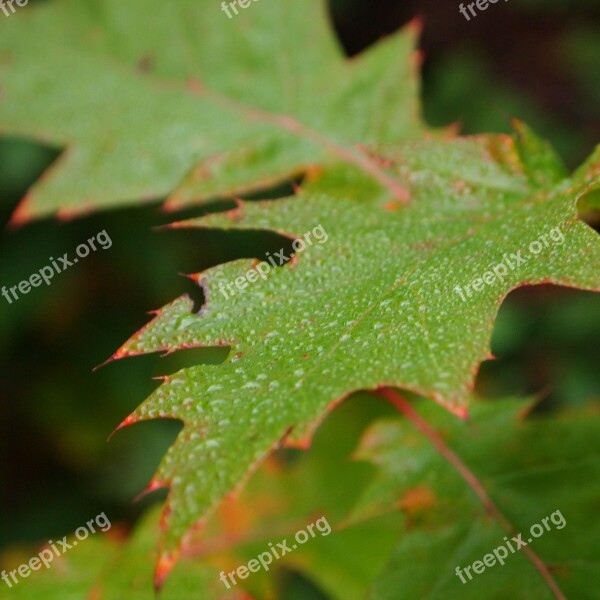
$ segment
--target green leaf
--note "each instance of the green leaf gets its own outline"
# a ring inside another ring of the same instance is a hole
[[[352,455],[369,423],[394,413],[390,406],[382,402],[375,402],[366,394],[358,394],[326,419],[317,432],[310,449],[306,451],[285,449],[274,453],[251,478],[240,495],[224,501],[203,530],[192,532],[183,554],[202,560],[219,551],[226,552],[220,563],[227,573],[254,558],[284,538],[292,549],[295,534],[323,517],[331,528],[330,534],[321,529],[305,543],[273,562],[268,573],[262,570],[240,583],[256,598],[288,598],[282,591],[281,570],[292,570],[302,574],[333,599],[362,600],[365,592],[386,563],[404,518],[400,513],[391,513],[352,523],[352,527],[343,526],[364,489],[371,482],[377,470],[368,462],[352,460]]]
[[[405,599],[487,598],[551,599],[556,597],[522,548],[514,553],[508,548],[504,566],[497,562],[478,575],[470,569],[471,580],[464,570],[522,532],[522,538],[544,563],[566,597],[581,599],[596,598],[594,582],[600,569],[600,557],[595,533],[600,523],[597,507],[600,490],[600,418],[597,413],[564,414],[557,417],[533,417],[526,414],[528,407],[519,401],[474,402],[471,422],[461,423],[428,404],[419,402],[420,417],[435,424],[444,442],[476,476],[496,505],[514,528],[510,534],[488,513],[478,497],[433,445],[406,420],[387,420],[374,423],[366,433],[355,457],[370,461],[379,468],[379,476],[366,488],[353,516],[360,521],[398,508],[410,502],[413,509],[387,567],[379,577],[369,598],[376,600],[396,600],[400,589]],[[456,567],[463,570],[464,584],[456,573]],[[543,535],[535,524],[542,524]]]
[[[162,463],[151,487],[171,486],[165,514],[163,562],[169,564],[188,528],[234,490],[280,442],[305,445],[328,411],[354,391],[393,385],[432,399],[463,416],[480,362],[490,357],[490,339],[498,307],[506,295],[518,286],[546,283],[599,290],[600,238],[577,217],[576,202],[589,183],[567,178],[545,189],[523,160],[524,149],[506,135],[409,143],[382,154],[391,174],[410,186],[412,202],[399,210],[391,210],[378,196],[349,199],[316,194],[317,183],[308,192],[280,201],[240,203],[235,210],[175,225],[188,228],[261,229],[276,231],[293,239],[311,231],[313,242],[288,263],[242,289],[219,287],[253,271],[256,261],[241,259],[194,276],[206,292],[206,302],[199,314],[192,314],[192,301],[184,296],[157,312],[156,317],[116,353],[115,357],[204,346],[231,346],[231,352],[224,364],[188,368],[170,376],[123,424],[154,418],[180,418],[185,427]],[[521,251],[527,258],[521,265],[515,261],[503,280],[496,280],[462,300],[455,287],[464,287],[505,259],[505,255]],[[534,255],[529,244],[544,239],[542,251]]]
[[[411,58],[415,34],[413,28],[380,43],[359,58],[346,61],[326,22],[324,0],[258,2],[231,20],[222,12],[218,2],[135,0],[129,2],[57,0],[38,6],[28,6],[0,24],[0,133],[29,137],[65,149],[53,167],[33,187],[13,218],[17,222],[54,213],[69,217],[89,210],[156,200],[168,195],[170,208],[221,195],[246,193],[341,159],[376,174],[379,168],[354,147],[359,143],[391,142],[414,136],[423,129],[418,117],[416,60]]]

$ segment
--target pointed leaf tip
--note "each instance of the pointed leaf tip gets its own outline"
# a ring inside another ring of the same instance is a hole
[[[469,410],[467,406],[447,406],[449,411],[460,419],[464,421],[468,421],[470,417]]]
[[[108,439],[110,441],[115,434],[120,430],[133,424],[138,422],[139,419],[133,415],[130,415],[122,421],[119,425],[120,426],[116,427],[110,435]]]
[[[157,594],[161,591],[167,579],[174,567],[177,561],[179,553],[178,551],[162,553],[159,557],[155,568],[154,577],[154,589]]]
[[[7,227],[9,229],[17,229],[26,224],[34,218],[30,207],[31,202],[28,194],[19,203],[12,214],[8,222]]]

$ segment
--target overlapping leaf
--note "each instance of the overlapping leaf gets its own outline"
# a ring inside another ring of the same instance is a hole
[[[410,31],[384,41],[358,59],[347,61],[329,29],[323,0],[257,2],[230,21],[217,2],[142,0],[119,2],[108,0],[57,0],[38,7],[28,6],[0,24],[0,133],[23,135],[66,149],[51,170],[33,187],[15,215],[15,222],[57,212],[66,217],[94,209],[160,199],[168,194],[170,207],[219,195],[256,189],[335,160],[348,161],[377,174],[377,167],[355,148],[357,143],[392,142],[417,134],[422,128],[418,117],[416,59],[407,60],[415,37]]]
[[[445,442],[475,474],[514,528],[511,535],[485,509],[480,500],[430,443],[407,420],[382,421],[372,426],[364,437],[357,458],[370,460],[380,468],[379,476],[365,491],[355,510],[355,518],[360,520],[400,507],[411,498],[418,511],[407,523],[388,565],[376,582],[369,598],[376,600],[396,600],[400,589],[405,599],[488,598],[551,599],[556,597],[521,546],[512,540],[512,552],[506,542],[522,533],[522,539],[543,563],[567,598],[588,599],[597,598],[594,582],[600,569],[600,557],[597,542],[600,460],[599,430],[600,422],[597,414],[578,414],[549,418],[527,416],[522,402],[506,401],[474,404],[472,423],[463,424],[423,403],[419,408],[422,418],[435,423]],[[463,571],[503,544],[506,549],[505,565],[497,561],[477,575],[471,567],[470,576]],[[464,583],[455,571],[460,566]]]
[[[163,462],[151,487],[168,485],[171,489],[167,506],[164,565],[169,565],[186,530],[239,484],[284,437],[294,443],[304,443],[329,409],[353,391],[394,385],[433,399],[457,414],[465,414],[468,396],[480,363],[490,355],[489,341],[498,307],[509,291],[521,285],[546,283],[600,290],[600,241],[596,233],[577,218],[576,201],[593,183],[585,177],[597,167],[590,165],[574,178],[563,178],[552,168],[532,169],[528,146],[539,142],[523,128],[518,143],[505,136],[411,143],[384,156],[392,174],[411,188],[412,204],[399,210],[388,210],[370,196],[347,199],[310,192],[277,202],[243,203],[231,212],[177,224],[181,227],[207,227],[269,229],[294,238],[312,230],[314,243],[289,262],[232,294],[225,286],[255,268],[257,261],[239,260],[196,275],[207,296],[202,312],[192,315],[192,302],[184,296],[160,310],[152,322],[124,345],[114,357],[203,346],[228,345],[232,350],[224,365],[191,367],[171,376],[124,423],[163,417],[182,419],[185,428]],[[463,301],[455,289],[483,275],[507,255],[522,251],[529,256],[512,270]],[[553,230],[563,233],[539,253],[529,254],[530,244]],[[319,224],[328,237],[314,234]]]

